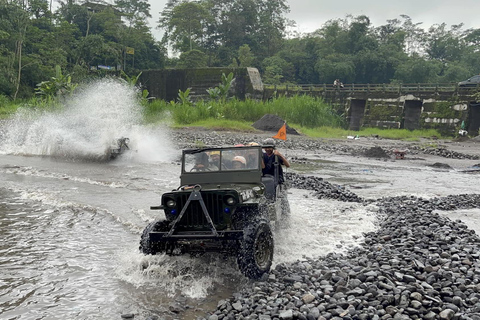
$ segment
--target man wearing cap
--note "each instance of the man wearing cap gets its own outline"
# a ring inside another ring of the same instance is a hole
[[[279,166],[279,184],[283,184],[284,180],[282,165],[285,165],[286,168],[290,167],[290,164],[286,158],[279,151],[275,149],[275,142],[273,138],[269,138],[263,141],[263,149],[266,151],[263,154],[263,162],[265,167],[262,169],[263,175],[270,175],[275,176],[275,163],[277,157]]]

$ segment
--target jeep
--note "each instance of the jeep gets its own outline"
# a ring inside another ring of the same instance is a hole
[[[212,252],[236,256],[239,269],[249,278],[258,279],[271,269],[274,250],[273,230],[275,222],[289,214],[289,206],[284,185],[278,185],[278,161],[276,165],[275,176],[262,175],[262,146],[236,147],[191,149],[182,151],[181,182],[178,188],[162,195],[160,206],[151,206],[151,210],[163,210],[166,218],[153,221],[144,229],[140,242],[140,251],[146,254],[164,253],[170,255],[189,253],[193,255]]]

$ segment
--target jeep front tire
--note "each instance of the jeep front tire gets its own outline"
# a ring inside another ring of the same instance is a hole
[[[244,230],[244,237],[242,241],[237,259],[238,264],[240,269],[244,275],[252,279],[257,279],[270,270],[273,260],[274,246],[273,235],[268,221],[264,219],[249,220]]]

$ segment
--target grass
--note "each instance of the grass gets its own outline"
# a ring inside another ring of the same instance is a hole
[[[295,129],[300,133],[311,138],[331,138],[344,139],[348,136],[377,136],[381,138],[417,141],[421,138],[441,137],[438,131],[433,129],[425,130],[414,130],[367,128],[357,131],[345,130],[345,121],[343,116],[334,111],[333,107],[329,106],[320,99],[307,96],[295,96],[288,98],[282,97],[269,101],[241,100],[231,99],[224,103],[217,101],[200,101],[194,104],[169,102],[157,100],[143,104],[144,124],[166,123],[173,128],[192,127],[202,127],[207,129],[219,131],[223,130],[227,131],[256,132],[251,124],[267,114],[275,114],[287,121],[288,125]],[[4,96],[0,96],[0,119],[10,118],[22,107],[41,109],[52,111],[61,108],[60,104],[35,98],[28,100],[13,102]]]
[[[350,136],[368,137],[377,136],[380,138],[411,141],[417,141],[421,138],[430,138],[435,137],[440,138],[441,136],[438,131],[433,129],[423,130],[413,130],[413,131],[402,129],[392,129],[370,128],[365,128],[358,131],[347,130],[340,128],[325,126],[317,128],[307,128],[295,125],[296,124],[288,124],[293,128],[294,128],[300,133],[313,138],[338,139],[344,139]]]
[[[308,128],[313,128],[324,125],[341,126],[344,124],[344,117],[338,114],[327,104],[321,99],[304,95],[287,98],[283,97],[274,99],[269,101],[259,101],[248,99],[242,101],[235,99],[231,99],[225,102],[213,100],[203,101],[199,101],[195,103],[179,103],[155,101],[144,105],[145,122],[150,123],[154,123],[167,114],[171,116],[173,122],[179,125],[191,125],[207,119],[215,119],[219,121],[228,120],[253,123],[262,117],[266,114],[275,114],[290,123],[295,123]]]

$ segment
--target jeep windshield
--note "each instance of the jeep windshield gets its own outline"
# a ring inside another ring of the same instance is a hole
[[[258,170],[261,162],[261,149],[258,147],[234,147],[234,148],[190,150],[184,152],[183,171],[192,173],[208,171],[214,172],[219,171],[243,171]]]
[[[204,184],[223,183],[260,183],[262,172],[261,168],[262,150],[260,146],[249,146],[246,147],[210,148],[186,150],[183,151],[182,166],[182,176],[181,174],[182,185],[189,184],[196,184],[200,183]]]

